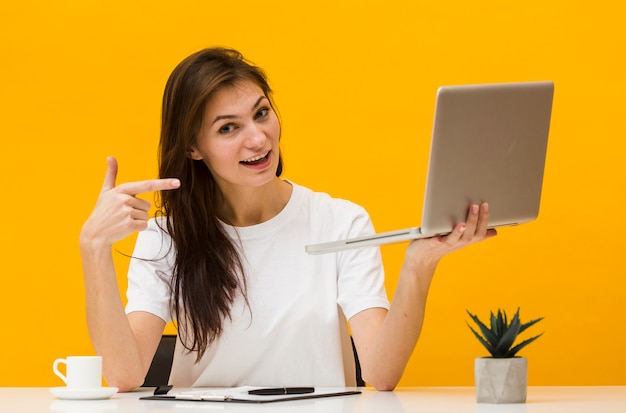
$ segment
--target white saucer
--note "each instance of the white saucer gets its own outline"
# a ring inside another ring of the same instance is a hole
[[[65,387],[55,387],[50,389],[52,394],[60,399],[69,400],[93,400],[106,399],[118,392],[118,388],[114,387],[104,387],[88,389],[76,389]]]

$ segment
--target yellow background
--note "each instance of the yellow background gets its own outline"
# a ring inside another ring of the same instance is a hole
[[[498,238],[447,257],[441,264],[432,287],[423,334],[400,385],[472,385],[473,359],[486,353],[467,328],[466,308],[484,318],[491,309],[503,308],[512,313],[520,305],[522,321],[542,316],[546,319],[530,330],[546,334],[520,353],[529,358],[530,385],[626,385],[626,280],[624,220],[626,209],[625,63],[624,6],[614,1],[368,1],[161,1],[5,1],[0,8],[0,134],[1,292],[0,386],[50,386],[62,384],[50,371],[55,357],[93,353],[85,326],[83,286],[77,240],[81,225],[93,208],[104,174],[107,154],[119,157],[121,182],[155,177],[161,94],[169,72],[185,56],[205,46],[222,45],[236,48],[268,71],[283,121],[285,176],[303,185],[357,202],[368,209],[378,230],[391,230],[419,224],[436,88],[442,85],[554,79],[556,90],[541,211],[538,221],[502,231]],[[383,247],[390,295],[393,291],[406,244]],[[127,259],[117,253],[118,279],[124,292]],[[124,253],[132,252],[133,237],[116,245]]]

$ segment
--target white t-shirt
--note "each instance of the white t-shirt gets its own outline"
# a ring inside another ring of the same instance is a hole
[[[374,230],[370,218],[363,208],[345,200],[337,199],[292,183],[292,196],[283,210],[269,221],[249,227],[234,227],[223,224],[228,233],[244,252],[243,263],[247,282],[248,306],[238,298],[231,309],[232,320],[225,320],[222,334],[209,348],[197,364],[195,353],[189,354],[178,342],[169,383],[180,387],[203,386],[226,387],[248,385],[271,386],[335,386],[354,385],[354,360],[345,321],[362,310],[375,307],[390,308],[384,285],[384,273],[379,248],[369,247],[319,255],[306,254],[304,245],[372,234]],[[148,260],[132,259],[129,270],[126,312],[143,311],[155,314],[167,322],[171,320],[171,308],[169,288],[174,252],[170,250],[171,240],[151,219],[147,229],[139,234],[133,256]]]

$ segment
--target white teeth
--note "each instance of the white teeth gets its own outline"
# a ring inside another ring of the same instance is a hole
[[[245,160],[244,162],[248,162],[246,163],[257,161],[267,156],[269,152],[270,151],[266,152],[266,153],[253,158]]]

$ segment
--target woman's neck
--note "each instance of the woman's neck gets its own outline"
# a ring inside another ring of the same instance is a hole
[[[222,191],[222,195],[221,199],[217,201],[217,209],[219,218],[230,225],[241,227],[256,225],[268,221],[280,213],[284,208],[290,199],[293,188],[289,182],[276,178],[267,184],[261,187],[252,188],[248,187],[244,188],[231,188],[227,191]]]

